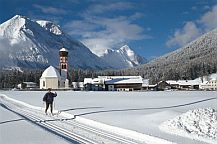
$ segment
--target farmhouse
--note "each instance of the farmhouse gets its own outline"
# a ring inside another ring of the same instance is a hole
[[[114,76],[112,77],[108,77],[108,78],[105,82],[105,90],[112,91],[128,91],[141,90],[142,88],[143,81],[141,76]]]
[[[105,90],[105,82],[107,78],[106,77],[102,77],[98,76],[98,78],[85,78],[84,81],[84,89],[86,90],[97,91],[101,91]]]
[[[164,81],[161,81],[157,83],[155,89],[155,90],[160,91],[166,90],[170,90],[172,87],[168,82]]]
[[[98,76],[98,78],[85,78],[84,81],[84,86],[85,90],[102,91],[100,90],[113,91],[128,91],[141,90],[142,88],[143,81],[141,76]]]
[[[179,81],[170,80],[166,81],[167,83],[171,85],[172,88],[183,90],[184,90],[199,89],[199,85],[203,82],[202,81],[201,79],[197,79],[193,80],[177,80]]]

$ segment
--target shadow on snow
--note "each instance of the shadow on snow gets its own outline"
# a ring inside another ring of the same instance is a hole
[[[2,124],[14,122],[25,120],[26,119],[20,119],[22,118],[19,119],[9,120],[1,122],[0,121],[0,126]]]
[[[63,112],[77,110],[87,109],[91,109],[104,108],[102,107],[81,107],[77,108],[73,108],[61,110],[58,112]]]
[[[101,113],[116,112],[132,111],[137,111],[148,110],[152,110],[167,109],[181,107],[192,105],[199,103],[205,102],[208,101],[217,99],[217,97],[212,97],[214,98],[210,98],[197,101],[183,104],[168,106],[159,107],[155,107],[139,108],[123,109],[116,109],[106,110],[96,111],[84,113],[79,114],[75,115],[76,116],[74,117],[79,116],[94,114]]]

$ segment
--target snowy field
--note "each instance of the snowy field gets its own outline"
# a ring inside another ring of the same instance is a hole
[[[55,100],[54,108],[60,111],[75,115],[79,118],[80,117],[96,121],[112,126],[126,129],[141,133],[175,143],[186,144],[190,144],[217,143],[217,131],[215,125],[217,128],[217,92],[213,91],[176,91],[154,92],[85,92],[63,91],[57,91],[58,96]],[[58,137],[32,124],[0,106],[0,143],[46,143],[50,142],[53,143],[59,143],[63,144],[68,142],[63,139]],[[0,95],[6,95],[11,98],[27,103],[33,106],[43,107],[42,97],[44,96],[45,92],[41,91],[0,91]],[[192,122],[198,124],[203,123],[204,126],[196,126],[192,128]],[[203,134],[197,133],[198,129],[196,128],[203,128],[198,131],[204,130]],[[187,126],[191,126],[191,130],[182,128]],[[190,117],[198,119],[196,123]],[[202,113],[203,117],[199,117],[196,115]],[[183,124],[180,127],[176,124]],[[199,107],[202,110],[198,110]]]

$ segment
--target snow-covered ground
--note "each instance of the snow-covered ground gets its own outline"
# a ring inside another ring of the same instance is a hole
[[[194,110],[200,108],[211,108],[217,111],[217,92],[211,91],[177,91],[155,92],[84,92],[62,91],[57,91],[58,96],[55,100],[55,109],[58,109],[59,111],[75,115],[81,118],[85,118],[113,126],[130,130],[143,134],[145,134],[151,138],[159,138],[163,140],[178,143],[184,143],[193,144],[197,143],[204,144],[204,139],[211,143],[217,143],[217,139],[208,140],[211,138],[201,135],[196,138],[189,133],[182,132],[181,134],[174,133],[163,130],[159,128],[164,122],[174,118],[187,112],[190,110]],[[57,143],[65,143],[67,142],[41,129],[39,131],[36,126],[27,126],[29,123],[20,119],[20,117],[13,114],[11,112],[4,110],[0,106],[0,133],[0,141],[9,138],[15,134],[13,130],[7,134],[2,134],[4,129],[9,127],[9,129],[13,129],[15,124],[19,136],[21,137],[25,135],[19,132],[20,125],[26,126],[26,129],[30,131],[36,128],[38,133],[45,133],[45,137],[49,139],[49,137],[55,137],[53,140]],[[43,107],[42,97],[46,93],[42,91],[0,91],[1,94],[4,94],[10,97],[37,107]],[[31,137],[35,144],[34,135],[30,133],[29,140],[31,142]],[[12,121],[7,123],[1,123],[6,121]],[[38,135],[38,140],[40,140],[40,135]],[[43,139],[38,143],[43,143]],[[154,141],[149,142],[154,144]],[[14,115],[14,117],[9,116]]]
[[[58,137],[53,135],[46,131],[37,127],[38,126],[33,125],[22,118],[13,113],[9,112],[10,111],[3,109],[5,108],[0,107],[0,143],[3,144],[31,144],[35,143],[42,144],[52,143],[53,144],[66,144],[68,143],[64,140]]]
[[[217,112],[216,110],[211,108],[207,108],[203,109],[199,108],[200,109],[191,110],[179,116],[178,116],[171,120],[169,120],[165,122],[160,125],[160,129],[161,129],[169,133],[189,137],[194,137],[194,139],[202,140],[206,142],[215,144],[217,139]]]

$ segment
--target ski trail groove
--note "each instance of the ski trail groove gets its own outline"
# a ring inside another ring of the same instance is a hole
[[[139,142],[134,140],[129,139],[103,131],[97,129],[77,122],[72,119],[63,120],[65,118],[53,119],[53,117],[50,118],[50,121],[45,119],[44,118],[44,114],[38,110],[33,109],[19,103],[2,98],[5,100],[1,100],[1,101],[0,105],[4,108],[24,118],[32,123],[37,125],[52,133],[57,135],[72,143],[93,144],[102,144],[106,143],[119,144],[139,144]]]

